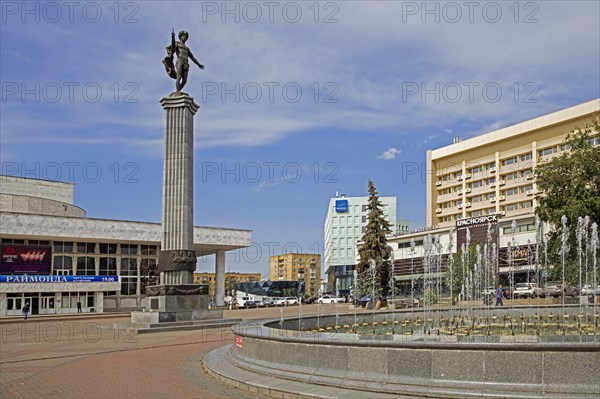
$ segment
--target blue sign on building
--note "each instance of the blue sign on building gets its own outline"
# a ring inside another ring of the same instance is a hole
[[[336,212],[340,213],[343,212],[348,212],[348,200],[336,200],[335,204],[335,208]]]
[[[119,282],[119,276],[81,276],[59,275],[0,275],[0,283],[51,283],[74,282],[78,283],[93,282]]]

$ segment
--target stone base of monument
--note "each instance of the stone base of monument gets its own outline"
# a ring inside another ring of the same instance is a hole
[[[208,310],[208,285],[188,284],[190,285],[159,285],[146,288],[146,296],[142,303],[144,310],[130,313],[132,322],[138,326],[138,333],[209,328],[229,327],[241,321],[241,319],[223,319],[223,310]]]

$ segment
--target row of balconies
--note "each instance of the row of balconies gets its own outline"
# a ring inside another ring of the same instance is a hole
[[[465,188],[464,190],[462,189],[457,190],[454,194],[460,196],[464,193],[471,193],[473,189],[471,188]],[[499,180],[501,181],[494,182],[489,184],[490,188],[495,188],[497,184],[498,186],[502,186],[506,185],[506,181],[504,180]],[[452,193],[448,193],[446,194],[441,194],[437,197],[442,198],[448,195],[452,195]],[[528,195],[532,195],[535,193],[531,192],[531,194],[528,189]],[[529,175],[526,179],[530,179]],[[482,188],[486,188],[484,187],[482,186]]]
[[[466,173],[468,174],[458,176],[455,181],[458,182],[469,179],[473,176],[469,173]],[[485,171],[487,172],[491,174],[492,174],[496,173],[496,169],[495,167]],[[527,180],[531,180],[535,178],[535,176],[533,173],[525,177]],[[441,180],[437,180],[436,182],[436,186],[442,186],[445,182]],[[499,181],[504,182],[504,179]]]
[[[492,203],[494,203],[497,201],[502,201],[506,200],[506,195],[502,195],[498,197],[493,197],[488,200]],[[467,208],[472,206],[472,202],[465,202],[467,203],[457,205],[457,208],[460,209]],[[531,196],[535,194],[535,190],[527,190],[526,193],[527,196]],[[438,208],[437,207],[436,212],[438,214],[443,212],[443,208]],[[453,207],[449,207],[448,209],[452,208]]]
[[[460,181],[465,180],[472,178],[472,174],[470,173],[466,173],[466,174],[456,177],[456,181]],[[492,168],[482,171],[483,174],[483,172],[491,174],[496,173],[497,169],[496,167],[492,167]],[[441,180],[437,180],[436,182],[436,186],[441,186],[444,182]]]

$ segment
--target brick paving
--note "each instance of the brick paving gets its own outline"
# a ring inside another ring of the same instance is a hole
[[[32,317],[28,320],[0,320],[0,398],[6,399],[71,398],[159,398],[254,399],[264,397],[257,394],[227,386],[207,374],[202,367],[200,361],[205,354],[216,348],[233,342],[233,336],[229,328],[144,334],[138,335],[126,316],[102,318],[92,318],[82,314],[66,317]],[[299,308],[295,306],[284,308],[250,309],[225,311],[225,317],[240,317],[244,319],[262,319],[284,317],[297,316]],[[303,315],[315,314],[320,311],[318,305],[302,306]],[[325,305],[320,308],[322,313],[332,313],[336,311],[335,305]],[[347,311],[347,306],[339,305],[339,312]]]

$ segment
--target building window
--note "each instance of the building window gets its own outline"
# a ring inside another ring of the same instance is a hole
[[[73,258],[69,256],[54,256],[54,266],[53,264],[54,275],[72,275],[73,269]]]
[[[117,252],[117,244],[113,244],[101,243],[99,245],[99,253],[102,254],[116,254]]]
[[[481,187],[483,184],[483,180],[479,180],[474,182],[471,184],[472,189],[473,188]]]
[[[494,177],[490,177],[492,178],[489,178],[485,180],[488,185],[496,182],[496,178]]]
[[[362,205],[362,210],[363,214],[365,212],[367,212],[368,208],[368,206],[366,205]]]
[[[508,174],[505,176],[505,180],[513,180],[517,178],[518,177],[518,173],[517,172],[513,172],[513,173]]]
[[[25,244],[25,240],[15,239],[2,239],[2,244],[13,244],[18,245],[23,244],[23,245]]]
[[[479,196],[475,196],[471,198],[471,202],[475,203],[483,201],[483,195],[477,195]]]
[[[50,242],[45,240],[28,240],[28,245],[40,245],[45,246],[50,245]]]
[[[512,164],[517,163],[517,157],[515,156],[516,157],[509,158],[502,161],[502,166],[506,166]]]
[[[72,253],[73,251],[73,242],[66,242],[54,241],[53,245],[55,254],[56,253]]]
[[[476,166],[478,167],[473,167],[471,170],[471,172],[472,174],[480,172],[484,171],[483,170],[483,166]]]
[[[476,217],[481,216],[483,215],[483,211],[481,210],[476,210],[478,211],[473,211],[470,216],[472,217]]]
[[[557,146],[556,146],[545,149],[541,150],[540,149],[539,154],[541,156],[545,156],[550,155],[557,152]]]
[[[490,163],[485,166],[486,171],[487,170],[489,170],[495,167],[496,166],[495,162],[492,162]]]
[[[122,258],[121,261],[121,266],[120,275],[123,276],[137,276],[137,259],[133,258]]]
[[[76,275],[84,275],[91,276],[96,275],[95,268],[95,260],[93,257],[89,257],[83,256],[85,257],[77,257],[77,268]]]
[[[526,201],[521,203],[521,208],[524,209],[531,208],[533,205],[532,201]]]
[[[533,185],[529,184],[531,185],[522,186],[520,189],[520,192],[523,193],[525,193],[530,190],[533,190]]]
[[[532,154],[530,153],[525,154],[521,155],[520,159],[523,163],[523,161],[531,160],[532,158]]]
[[[80,253],[95,253],[95,243],[77,243],[77,252]]]
[[[117,275],[117,263],[116,258],[108,257],[101,257],[99,260],[99,275]]]
[[[505,211],[513,211],[518,209],[518,204],[514,203],[516,204],[510,204],[505,206]]]
[[[534,231],[535,230],[535,226],[533,223],[529,223],[531,224],[520,225],[515,229],[515,233],[530,231]],[[506,235],[512,234],[512,227],[507,227],[503,228],[503,234]]]
[[[512,188],[504,191],[504,195],[508,196],[513,195],[519,194],[517,193],[519,192],[518,188]]]
[[[566,144],[562,144],[560,147],[561,152],[562,151],[566,151],[570,149],[570,145]]]
[[[125,277],[127,278],[122,278],[121,287],[121,294],[124,295],[136,295],[137,293],[137,277]]]
[[[486,199],[488,200],[494,198],[495,198],[495,193],[487,193],[485,196]]]
[[[526,177],[532,174],[533,172],[533,170],[531,169],[527,169],[522,171],[521,170],[521,175],[522,177]]]
[[[128,255],[136,255],[138,250],[137,245],[138,244],[121,244],[121,254]]]

